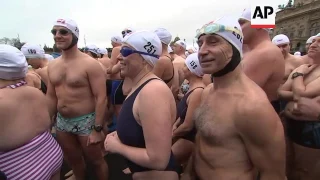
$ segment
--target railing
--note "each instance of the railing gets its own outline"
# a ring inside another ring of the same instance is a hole
[[[303,5],[303,6],[292,8],[288,8],[278,12],[276,15],[276,23],[279,22],[283,21],[292,17],[297,16],[300,14],[307,12],[318,10],[320,10],[320,0],[316,1],[315,1],[308,4]]]

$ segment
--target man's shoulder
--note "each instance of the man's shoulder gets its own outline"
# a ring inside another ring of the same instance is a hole
[[[276,46],[270,42],[268,42],[264,44],[258,49],[257,50],[257,54],[262,56],[261,57],[261,58],[267,60],[272,61],[276,59],[279,59],[284,60],[284,58],[282,54],[280,49]]]

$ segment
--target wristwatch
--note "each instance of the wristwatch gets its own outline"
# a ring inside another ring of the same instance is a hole
[[[294,79],[300,76],[304,76],[304,74],[302,73],[296,72],[292,74],[292,79]]]
[[[97,132],[101,132],[103,128],[103,126],[99,125],[92,125],[92,129],[93,129]]]

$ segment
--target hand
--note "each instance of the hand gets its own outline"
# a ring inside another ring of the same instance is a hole
[[[119,138],[118,137],[117,132],[113,132],[113,133],[108,134],[105,140],[104,144],[105,150],[112,153],[116,153],[119,152],[120,147],[121,149],[121,144],[122,144]]]
[[[304,73],[302,74],[307,74],[313,70],[316,65],[306,64],[304,64],[295,69],[295,72]]]
[[[87,142],[87,146],[91,145],[92,144],[97,144],[101,142],[103,140],[101,132],[97,132],[94,130],[93,129],[89,136]]]
[[[174,124],[172,130],[172,137],[174,133],[174,132],[177,128],[177,126],[178,125]]]
[[[303,98],[299,98],[297,102],[295,102],[292,113],[295,115],[300,115],[306,117],[308,117],[312,119],[317,119],[320,113],[320,104],[318,98],[316,99],[305,98],[301,97]]]

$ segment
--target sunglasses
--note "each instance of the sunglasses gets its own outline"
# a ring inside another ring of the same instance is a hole
[[[214,33],[227,31],[238,34],[239,36],[241,35],[242,37],[242,32],[235,28],[230,27],[219,24],[214,23],[210,23],[205,25],[200,29],[197,29],[196,34],[196,38],[199,38],[201,35],[206,34],[212,34]]]
[[[120,51],[121,55],[124,57],[126,57],[132,54],[136,53],[138,54],[151,56],[156,58],[160,58],[159,57],[158,55],[150,54],[145,52],[137,51],[127,47],[122,47]]]
[[[58,33],[56,32],[59,32],[59,34],[64,36],[69,34],[70,32],[67,30],[63,29],[55,30],[57,29],[52,29],[51,32],[54,36]]]

